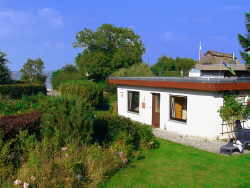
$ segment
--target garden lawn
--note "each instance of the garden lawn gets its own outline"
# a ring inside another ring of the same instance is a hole
[[[151,150],[145,153],[145,159],[139,160],[132,162],[126,168],[122,169],[104,183],[100,187],[128,188],[129,187],[133,188],[149,187],[151,188],[156,187],[204,187],[250,187],[250,155],[241,155],[227,156],[211,153],[168,141],[160,140],[160,148]]]

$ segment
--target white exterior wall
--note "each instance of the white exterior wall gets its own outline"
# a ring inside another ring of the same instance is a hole
[[[163,129],[174,132],[184,135],[201,137],[209,139],[218,139],[221,135],[221,125],[222,121],[219,115],[218,110],[223,103],[223,98],[218,93],[214,92],[208,92],[187,90],[167,89],[151,88],[141,87],[117,86],[118,102],[118,114],[132,119],[133,120],[150,125],[152,124],[152,93],[160,93],[160,128]],[[187,97],[187,121],[186,123],[170,119],[170,106],[169,101],[170,95],[178,95]],[[140,91],[140,101],[139,114],[128,111],[128,98],[127,94],[129,90],[134,91]],[[142,102],[145,102],[145,108],[142,108]]]

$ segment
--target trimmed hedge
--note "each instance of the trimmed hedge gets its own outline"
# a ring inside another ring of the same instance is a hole
[[[79,80],[77,81],[72,81],[61,84],[59,88],[60,93],[64,96],[69,97],[76,97],[81,100],[83,100],[93,106],[98,108],[103,106],[103,88],[94,82],[90,81],[87,81]]]
[[[7,96],[8,96],[11,98],[17,99],[18,98],[22,98],[20,97],[27,95],[25,96],[35,95],[39,93],[47,94],[46,93],[46,89],[45,85],[35,84],[28,83],[24,84],[8,84],[0,85],[0,95]]]
[[[28,130],[28,132],[33,133],[38,131],[40,127],[40,123],[41,115],[43,115],[39,112],[32,112],[30,113],[29,113],[21,115],[17,115],[7,116],[0,118],[0,130],[2,130],[5,138],[10,138],[15,137],[15,135],[19,133],[22,130]]]

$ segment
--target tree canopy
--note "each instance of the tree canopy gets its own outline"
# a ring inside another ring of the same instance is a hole
[[[127,68],[132,65],[137,63],[142,62],[142,55],[144,54],[145,50],[144,46],[141,40],[139,35],[135,34],[132,30],[128,28],[116,27],[110,24],[103,24],[98,28],[94,31],[85,28],[84,30],[79,32],[76,37],[76,41],[74,44],[75,47],[80,47],[84,49],[76,58],[76,63],[79,70],[81,74],[97,81],[103,80],[109,75],[121,68]]]
[[[151,69],[154,74],[158,76],[185,76],[187,75],[189,70],[194,66],[196,62],[193,59],[189,58],[182,58],[178,57],[174,59],[174,58],[169,57],[165,56],[161,56],[158,60],[157,63],[152,66]]]
[[[6,58],[6,54],[2,52],[0,52],[0,84],[2,84],[10,82],[11,80],[10,72],[7,66],[8,60]]]
[[[134,77],[136,76],[141,77],[139,76],[144,77],[142,76],[147,77],[154,76],[154,75],[150,68],[147,64],[143,63],[138,63],[133,65],[128,68],[122,68],[112,74],[112,76],[117,76]]]
[[[243,59],[244,59],[246,64],[250,65],[250,12],[248,13],[246,13],[246,24],[247,34],[243,35],[242,34],[238,34],[238,38],[241,45],[243,49],[243,51],[241,51],[241,55]]]
[[[44,84],[46,80],[46,76],[44,75],[43,74],[44,67],[44,63],[41,58],[37,58],[39,59],[28,59],[26,63],[25,63],[20,71],[22,73],[21,80],[33,83],[39,83]]]

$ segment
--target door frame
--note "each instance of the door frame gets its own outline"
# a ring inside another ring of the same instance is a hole
[[[152,121],[151,123],[153,128],[160,128],[160,116],[161,112],[160,103],[161,100],[160,93],[153,93],[152,91],[151,95],[152,93]],[[155,112],[155,102],[157,99],[158,96],[159,98],[159,112]]]

